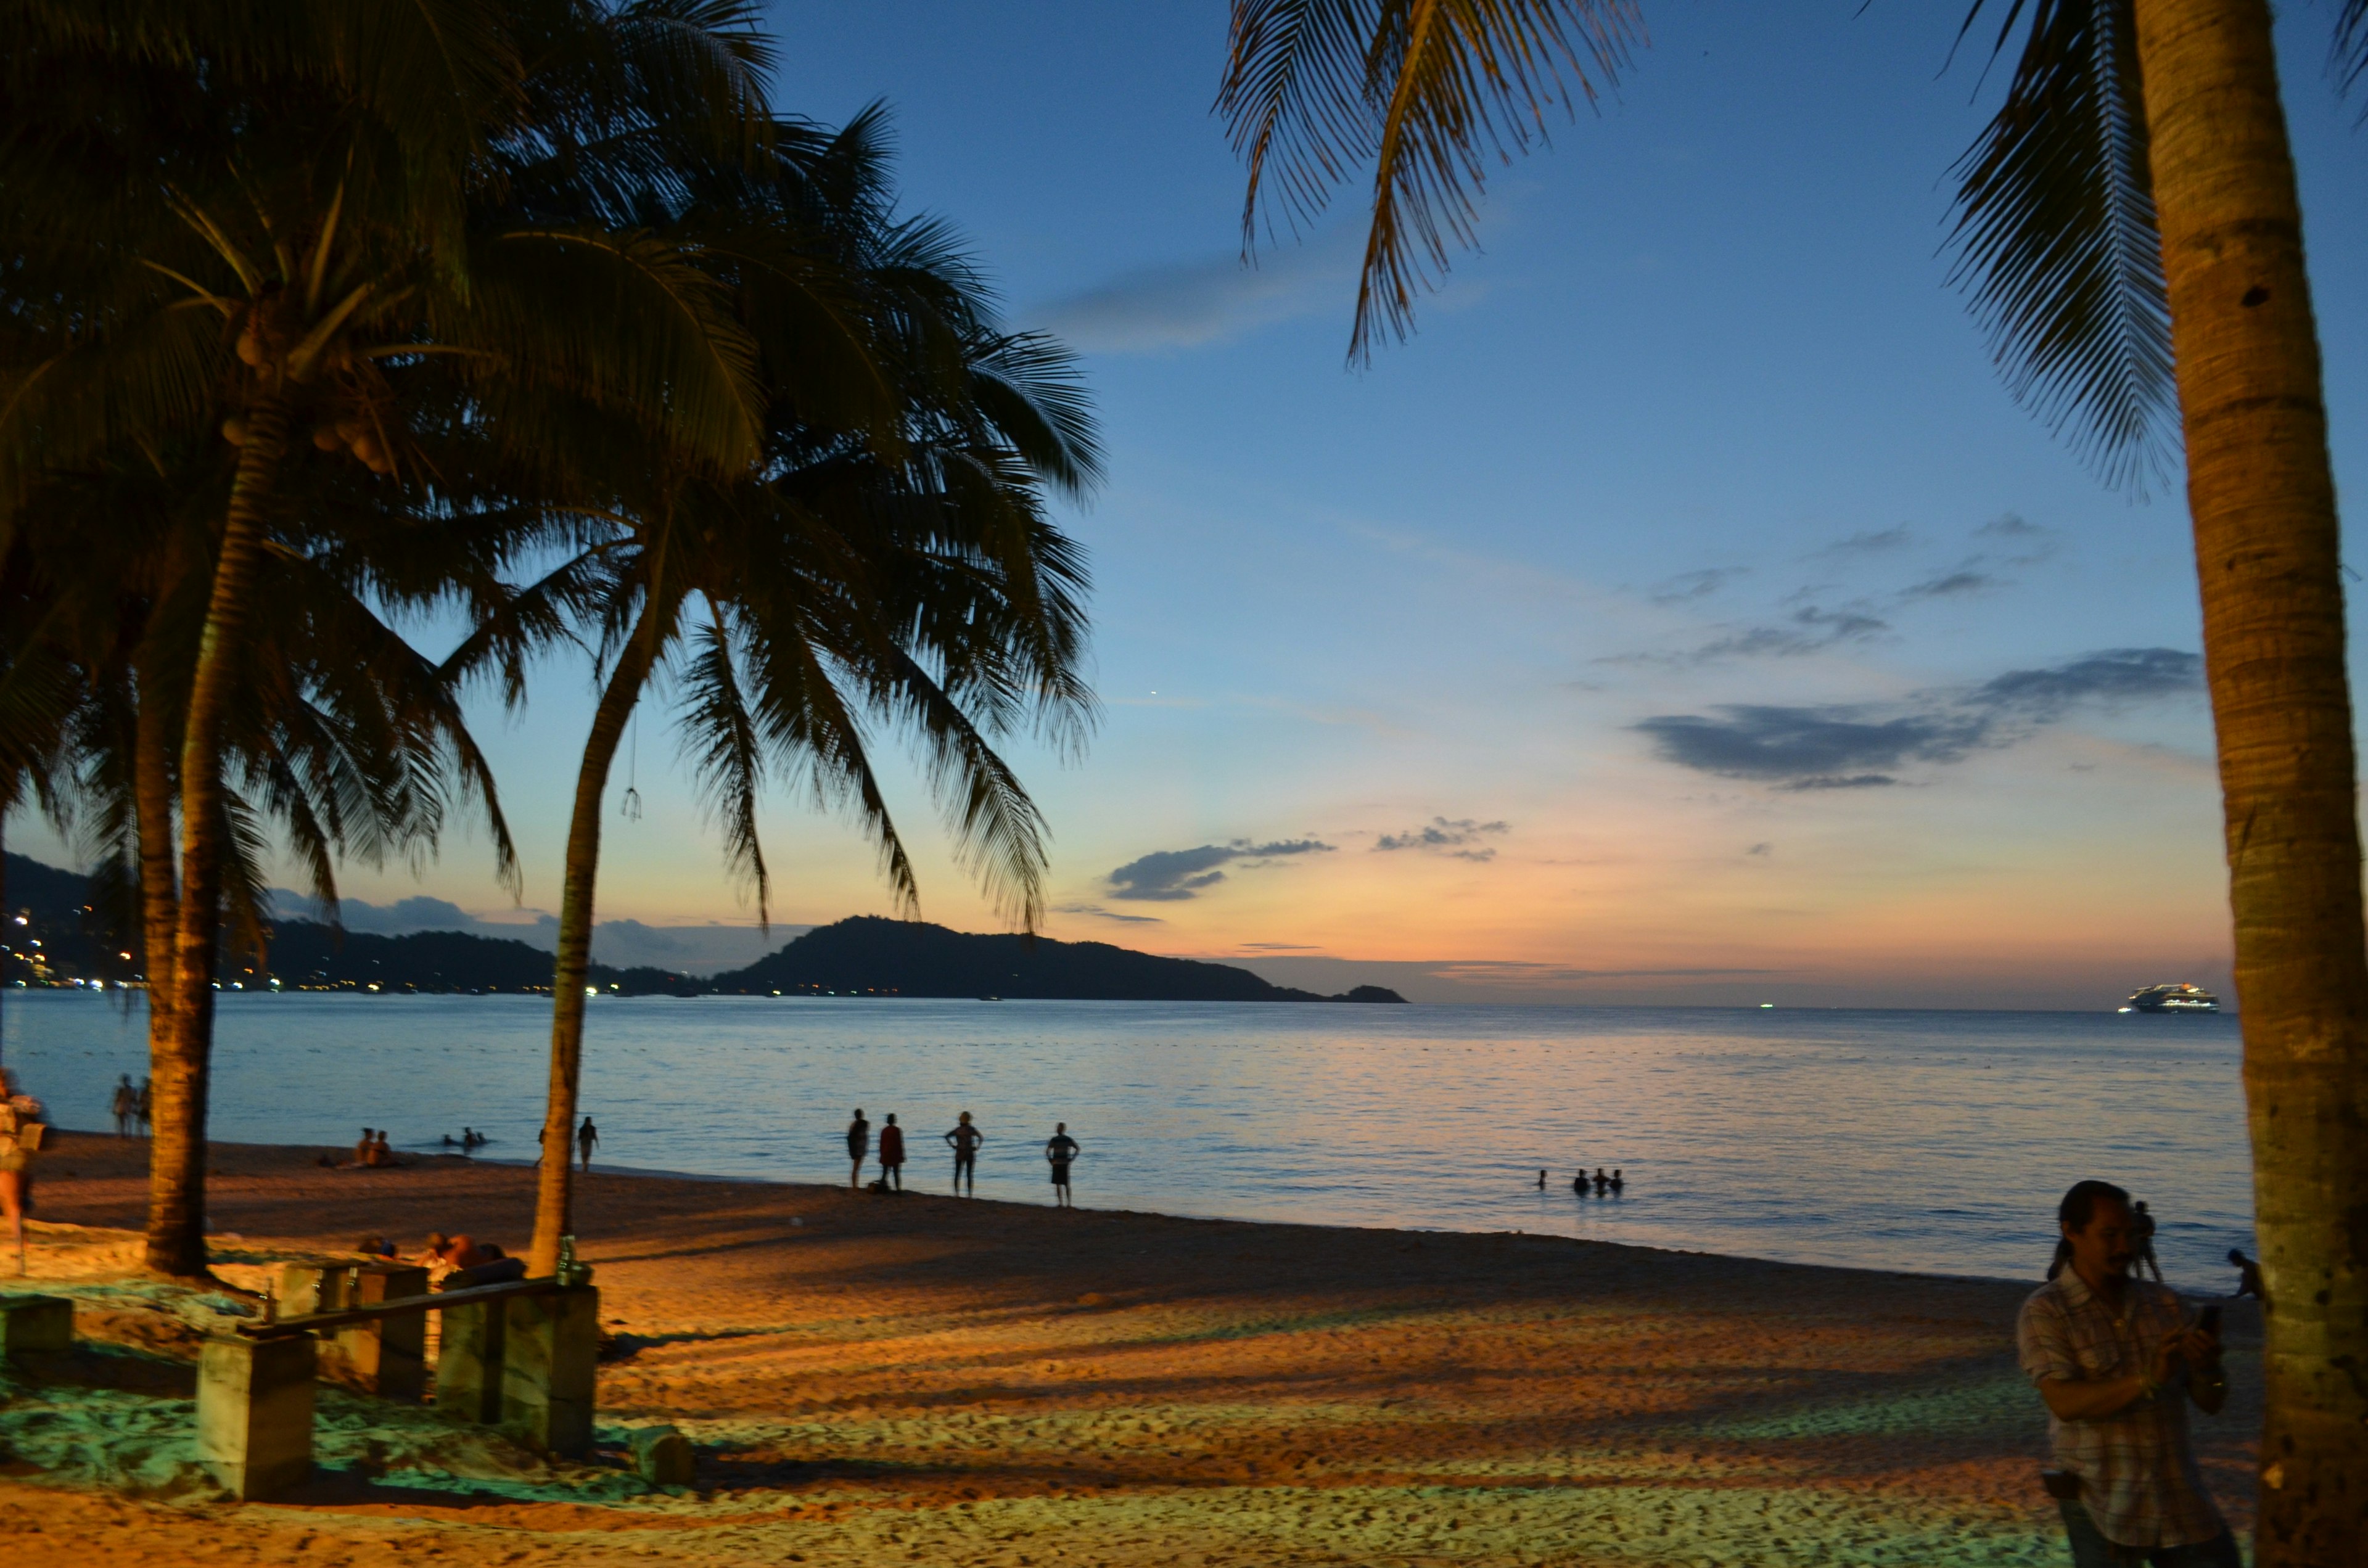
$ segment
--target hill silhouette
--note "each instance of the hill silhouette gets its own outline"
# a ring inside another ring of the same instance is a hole
[[[719,993],[875,994],[910,996],[1152,1001],[1327,1001],[1403,1003],[1405,998],[1383,987],[1364,986],[1335,997],[1272,984],[1247,970],[1222,964],[1153,955],[1102,943],[962,933],[931,924],[859,915],[814,929],[746,969],[715,975],[704,986]]]

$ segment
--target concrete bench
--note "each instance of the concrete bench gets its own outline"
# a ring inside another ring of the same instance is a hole
[[[69,1348],[73,1342],[73,1303],[68,1298],[29,1294],[0,1296],[0,1357],[35,1351],[55,1351]]]
[[[311,1470],[314,1380],[334,1354],[340,1374],[404,1377],[400,1346],[419,1342],[427,1311],[445,1313],[435,1397],[439,1410],[463,1420],[496,1426],[541,1451],[577,1458],[590,1451],[598,1342],[598,1290],[588,1285],[566,1286],[547,1278],[436,1293],[413,1292],[402,1268],[343,1265],[348,1282],[334,1286],[298,1278],[317,1304],[324,1289],[337,1291],[340,1304],[268,1323],[245,1323],[208,1340],[201,1354],[198,1402],[200,1458],[222,1485],[243,1500],[268,1497],[302,1482]]]

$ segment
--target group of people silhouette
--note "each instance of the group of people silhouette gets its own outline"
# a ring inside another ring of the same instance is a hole
[[[1573,1193],[1583,1198],[1588,1195],[1591,1179],[1593,1193],[1599,1197],[1617,1195],[1624,1189],[1624,1177],[1622,1170],[1615,1168],[1607,1175],[1603,1167],[1597,1167],[1591,1178],[1582,1166],[1576,1175],[1571,1184]],[[1538,1173],[1536,1185],[1539,1191],[1544,1191],[1549,1184],[1549,1171],[1541,1167]]]
[[[960,1113],[956,1126],[940,1135],[953,1156],[952,1184],[955,1194],[974,1197],[977,1153],[986,1136],[967,1109]],[[894,1113],[888,1113],[877,1133],[877,1154],[880,1175],[871,1184],[871,1191],[903,1192],[902,1175],[906,1157],[905,1134]],[[1043,1147],[1057,1207],[1074,1207],[1070,1171],[1082,1148],[1062,1121]],[[861,1173],[873,1150],[873,1131],[862,1109],[857,1107],[845,1135],[850,1164],[850,1190],[862,1187]]]

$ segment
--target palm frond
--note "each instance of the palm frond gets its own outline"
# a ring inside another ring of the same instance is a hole
[[[2328,67],[2340,91],[2348,93],[2368,71],[2368,0],[2344,0],[2336,23]]]
[[[1952,282],[1965,290],[2011,394],[2082,454],[2109,483],[2139,490],[2162,483],[2173,468],[2177,415],[2168,301],[2153,202],[2148,145],[2130,0],[2012,0],[1994,48],[2000,55],[2011,47],[2018,24],[2026,28],[2004,104],[1957,165]],[[1976,0],[1964,23],[1970,29],[1987,0]]]
[[[1366,361],[1384,329],[1402,340],[1412,331],[1417,295],[1436,287],[1449,267],[1451,247],[1473,247],[1489,155],[1505,162],[1546,140],[1549,111],[1591,102],[1615,84],[1645,34],[1633,0],[1235,0],[1226,75],[1216,104],[1250,173],[1244,216],[1246,247],[1254,238],[1267,165],[1277,164],[1278,199],[1293,228],[1319,214],[1332,187],[1370,157],[1374,163],[1371,215],[1349,349],[1351,362]]]
[[[723,835],[727,865],[753,887],[760,929],[769,929],[769,876],[759,838],[757,812],[767,771],[764,745],[739,677],[735,650],[723,616],[711,608],[711,620],[699,631],[684,661],[682,682],[685,702],[677,719],[703,802]]]

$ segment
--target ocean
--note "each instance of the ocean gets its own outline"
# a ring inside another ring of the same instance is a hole
[[[907,1186],[942,1191],[951,1164],[938,1137],[966,1108],[985,1130],[979,1196],[1048,1201],[1042,1144],[1059,1120],[1083,1143],[1075,1192],[1084,1207],[1364,1226],[1513,1231],[1902,1271],[2036,1278],[2049,1257],[2055,1201],[2072,1180],[2098,1176],[2130,1187],[2160,1218],[2160,1259],[2174,1285],[2228,1289],[2227,1248],[2250,1245],[2251,1199],[2234,1018],[2056,1013],[940,1001],[911,999],[601,997],[588,1011],[584,1099],[602,1139],[595,1165],[773,1180],[846,1181],[843,1132],[853,1107],[908,1129]],[[427,1152],[469,1125],[493,1136],[485,1158],[532,1158],[547,1074],[548,1002],[530,997],[223,994],[219,1015],[211,1130],[219,1140],[350,1147],[362,1125],[388,1127],[398,1148]],[[117,1074],[144,1072],[144,1027],[136,995],[11,991],[5,999],[6,1057],[64,1127],[100,1128]],[[1568,1184],[1578,1166],[1624,1172],[1619,1197],[1575,1196]]]

